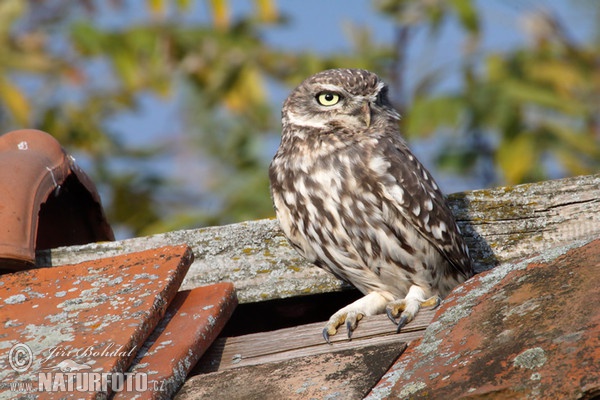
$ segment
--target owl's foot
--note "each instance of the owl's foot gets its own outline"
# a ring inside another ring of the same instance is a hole
[[[355,330],[359,322],[363,317],[382,313],[392,297],[388,293],[378,292],[372,292],[334,313],[330,318],[323,330],[323,336],[326,341],[331,344],[330,340],[330,336],[335,335],[338,329],[342,324],[346,324],[348,339],[351,339],[353,331]]]
[[[396,332],[399,333],[404,326],[413,320],[415,316],[421,307],[431,307],[434,309],[440,305],[441,299],[437,294],[423,301],[418,298],[413,297],[409,297],[410,291],[406,298],[390,302],[386,307],[386,313],[390,320],[396,324],[397,324],[397,328]],[[395,318],[401,317],[397,322]]]

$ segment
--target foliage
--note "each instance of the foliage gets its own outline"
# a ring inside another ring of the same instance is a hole
[[[600,76],[598,43],[574,43],[553,15],[541,11],[528,15],[530,43],[503,53],[484,51],[479,46],[484,31],[480,11],[472,0],[432,1],[387,0],[374,2],[379,12],[395,20],[396,32],[392,43],[375,43],[368,27],[354,26],[349,30],[353,51],[322,55],[270,46],[262,36],[265,29],[285,27],[292,17],[281,16],[275,0],[255,0],[245,13],[232,13],[238,4],[224,0],[148,0],[141,6],[125,0],[81,1],[3,0],[0,4],[0,132],[27,126],[51,132],[69,151],[75,153],[100,187],[111,222],[125,235],[137,235],[195,226],[219,224],[273,215],[268,192],[266,147],[278,139],[280,105],[271,101],[273,90],[287,89],[314,72],[331,67],[357,67],[375,70],[393,85],[394,100],[404,116],[401,128],[409,138],[451,132],[438,159],[441,166],[465,174],[478,175],[484,185],[502,182],[516,183],[549,177],[549,164],[561,166],[563,175],[589,173],[600,164]],[[172,125],[185,146],[202,161],[201,174],[190,168],[186,177],[174,177],[165,158],[176,151],[174,137],[137,146],[128,145],[127,134],[110,122],[126,112],[135,112],[148,96],[159,99],[178,99],[182,105]],[[416,33],[425,29],[435,42],[448,22],[459,24],[464,34],[463,61],[458,68],[463,83],[457,91],[441,92],[436,86],[447,70],[427,73],[411,86],[406,84],[406,67],[411,60],[407,50]],[[128,14],[126,23],[110,27],[101,18],[108,12]],[[184,18],[193,8],[204,7],[206,20],[191,22]],[[480,173],[485,165],[496,167],[486,174]]]
[[[467,35],[465,59],[460,68],[463,82],[460,92],[441,94],[428,91],[416,92],[406,116],[405,133],[409,136],[433,134],[446,127],[454,133],[437,159],[443,167],[450,168],[462,173],[475,173],[485,168],[486,162],[495,165],[495,171],[486,171],[480,175],[486,185],[501,183],[513,184],[544,179],[549,176],[549,164],[557,165],[568,175],[593,173],[600,163],[600,43],[579,44],[571,40],[557,17],[546,11],[535,11],[522,16],[531,44],[502,53],[493,52],[483,53],[476,50],[480,29],[477,14],[470,1],[449,2],[423,2],[419,22],[427,21],[435,29],[442,17],[455,12]],[[389,1],[387,7],[391,4],[414,7],[415,2]],[[394,12],[406,15],[408,11],[402,8]]]

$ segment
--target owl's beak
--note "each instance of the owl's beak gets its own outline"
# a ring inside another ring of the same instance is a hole
[[[371,112],[370,103],[369,101],[365,101],[362,107],[362,115],[363,115],[366,126],[368,128],[370,127],[371,119]]]

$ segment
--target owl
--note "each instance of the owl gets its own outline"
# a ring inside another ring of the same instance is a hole
[[[457,285],[471,277],[473,272],[468,250],[442,193],[431,175],[412,153],[399,132],[399,115],[393,108],[388,98],[388,86],[375,74],[361,69],[332,69],[311,76],[294,89],[284,103],[282,111],[282,139],[269,168],[271,195],[281,229],[293,247],[309,261],[356,287],[364,296],[333,314],[322,331],[327,343],[341,325],[346,324],[349,339],[363,317],[385,312],[397,326],[397,332],[414,318],[421,307],[436,306]]]

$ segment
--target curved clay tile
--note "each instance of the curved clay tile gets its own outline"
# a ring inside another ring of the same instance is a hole
[[[74,159],[64,151],[56,139],[42,131],[28,129],[13,131],[0,136],[0,270],[18,270],[32,267],[35,262],[35,250],[115,239],[112,230],[105,218],[100,199],[94,184],[75,163]]]

